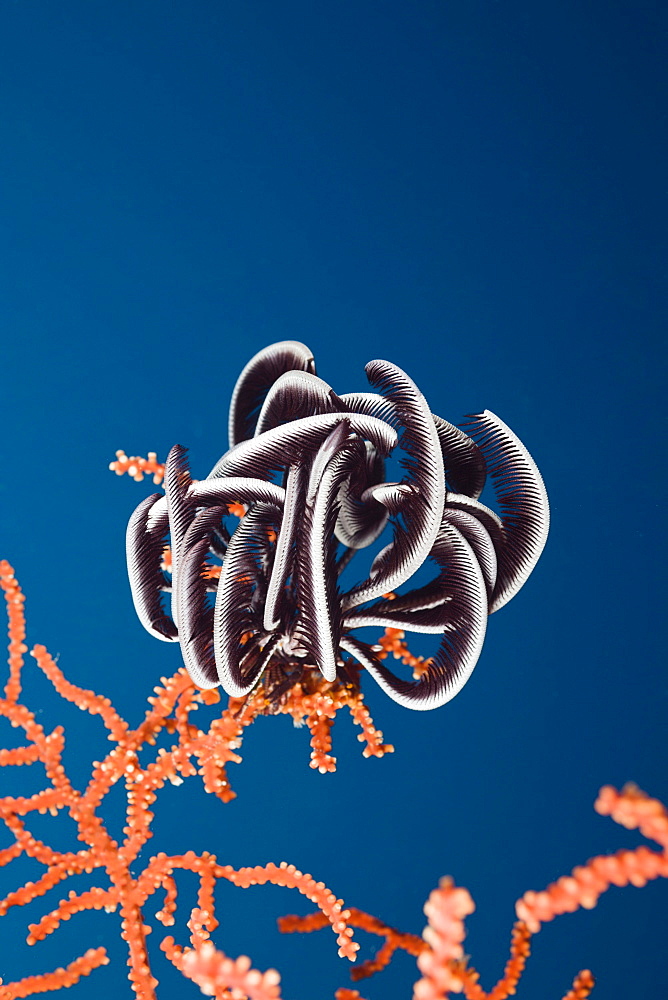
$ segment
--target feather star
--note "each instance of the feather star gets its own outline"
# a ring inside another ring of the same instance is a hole
[[[288,341],[266,347],[245,366],[233,391],[229,416],[229,448],[202,482],[191,479],[184,447],[172,447],[165,468],[165,494],[153,494],[137,506],[127,530],[128,570],[135,608],[144,627],[159,640],[179,641],[185,665],[194,683],[204,689],[221,685],[230,697],[246,697],[262,682],[276,699],[312,669],[319,670],[327,682],[346,677],[346,657],[352,657],[394,701],[408,708],[426,710],[442,706],[462,689],[480,656],[488,615],[505,605],[525,583],[544,548],[549,526],[549,506],[542,477],[524,445],[499,418],[487,410],[458,427],[432,413],[418,387],[399,367],[381,359],[367,363],[366,372],[372,391],[338,395],[316,375],[313,354],[304,344]],[[356,631],[377,626],[440,635],[440,646],[416,681],[396,676]],[[368,577],[347,590],[340,589],[340,575],[356,551],[375,543],[386,530],[389,540],[374,557]],[[384,482],[385,460],[398,448],[404,473],[400,482]],[[429,559],[438,574],[426,585],[399,591]],[[232,532],[226,524],[230,504],[243,504],[245,515]],[[479,501],[489,475],[499,514]],[[171,581],[162,569],[166,543],[171,545]],[[219,580],[212,579],[210,558],[219,560]],[[164,593],[171,593],[171,610],[165,608]]]

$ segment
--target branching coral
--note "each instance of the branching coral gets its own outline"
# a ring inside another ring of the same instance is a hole
[[[24,854],[44,869],[38,878],[13,891],[0,901],[0,915],[42,896],[77,873],[95,873],[101,882],[83,893],[71,893],[29,929],[28,943],[33,944],[55,931],[61,921],[92,909],[119,910],[122,938],[127,945],[130,982],[138,1000],[153,1000],[157,983],[152,974],[146,944],[147,928],[142,908],[157,891],[165,892],[165,901],[156,918],[165,926],[173,923],[176,904],[175,871],[191,871],[199,877],[199,899],[190,921],[193,947],[202,946],[217,925],[213,904],[214,883],[222,879],[241,887],[269,883],[296,888],[324,912],[337,935],[340,955],[353,959],[357,950],[342,902],[321,883],[285,863],[238,869],[218,864],[214,855],[189,852],[179,856],[155,855],[140,869],[139,854],[151,836],[152,806],[167,781],[178,783],[199,773],[205,788],[226,803],[232,796],[225,768],[230,761],[237,761],[242,731],[264,708],[259,704],[229,706],[204,732],[191,722],[191,712],[211,695],[197,691],[183,668],[156,688],[143,721],[134,730],[117,713],[107,698],[69,683],[44,646],[36,645],[31,654],[60,696],[101,719],[114,746],[103,761],[95,762],[88,786],[81,792],[73,786],[61,762],[66,737],[60,726],[48,734],[20,699],[25,646],[24,597],[9,563],[0,562],[0,580],[9,613],[9,676],[0,705],[0,714],[25,733],[26,745],[0,752],[0,767],[43,763],[47,787],[31,796],[6,796],[0,799],[0,815],[15,841],[0,853],[0,864],[7,865]],[[90,949],[66,968],[0,986],[0,1000],[9,1000],[70,985],[108,961],[104,948]],[[69,813],[84,849],[70,852],[57,851],[31,835],[28,817],[47,811]],[[123,782],[126,794],[125,838],[120,842],[111,837],[102,814],[107,794],[116,783]],[[257,986],[257,975],[240,959],[229,966],[228,987]],[[169,750],[159,749],[148,763],[140,764],[139,750],[152,746],[163,729],[176,738]],[[163,942],[166,955],[180,968],[185,958],[170,938]],[[306,696],[304,709],[316,728],[317,705]],[[322,754],[323,735],[314,733],[314,753]],[[352,699],[351,710],[359,713],[359,700]],[[276,995],[254,991],[255,998]],[[292,703],[292,714],[299,715],[297,702]]]
[[[166,936],[161,946],[169,961],[204,992],[221,1000],[279,1000],[281,979],[275,970],[256,971],[247,957],[229,958],[210,941],[217,926],[213,892],[220,879],[241,887],[270,883],[295,888],[319,908],[314,915],[282,918],[282,931],[309,931],[330,925],[337,936],[340,956],[355,959],[354,927],[382,936],[384,943],[374,958],[352,969],[355,981],[386,968],[398,947],[417,957],[420,974],[413,1000],[442,1000],[452,993],[462,993],[470,1000],[503,1000],[514,993],[529,954],[529,939],[547,920],[580,907],[592,908],[609,886],[643,885],[650,879],[668,875],[668,816],[663,806],[632,786],[602,789],[596,804],[597,811],[659,843],[660,851],[645,846],[595,858],[539,893],[527,892],[518,902],[508,963],[501,979],[488,994],[480,987],[477,972],[463,956],[464,918],[474,910],[469,892],[444,879],[425,905],[428,925],[422,938],[395,930],[359,910],[349,909],[321,882],[285,863],[235,869],[208,853],[156,854],[141,866],[140,853],[151,836],[152,807],[163,785],[199,775],[206,790],[227,802],[232,796],[225,767],[235,760],[244,728],[267,708],[259,694],[245,704],[234,702],[203,731],[192,722],[193,709],[218,695],[197,690],[183,669],[156,687],[143,721],[133,730],[105,697],[70,684],[43,645],[33,646],[32,657],[61,697],[100,718],[114,747],[103,761],[94,763],[91,778],[83,792],[75,788],[62,765],[65,734],[61,726],[47,733],[21,699],[25,646],[24,598],[9,563],[0,562],[0,579],[9,615],[9,675],[0,704],[0,714],[25,734],[26,744],[0,751],[0,768],[43,764],[46,786],[32,795],[0,797],[0,816],[14,841],[0,852],[0,865],[7,866],[23,855],[43,871],[0,901],[0,915],[42,897],[82,871],[95,875],[97,884],[83,892],[71,893],[29,928],[28,942],[34,944],[54,932],[63,920],[96,908],[120,913],[121,936],[127,947],[130,983],[138,1000],[154,1000],[157,984],[150,967],[144,906],[156,892],[164,898],[156,919],[165,926],[173,925],[177,904],[176,874],[186,871],[197,875],[199,886],[196,904],[189,915],[190,945],[185,948]],[[90,948],[64,967],[0,985],[0,1000],[13,1000],[70,986],[109,961],[104,948]],[[82,848],[68,852],[54,849],[31,834],[29,817],[46,812],[69,813]],[[288,714],[311,719],[316,767],[322,752],[327,758],[328,733],[318,733],[317,719],[329,718],[325,691],[293,693]],[[123,782],[126,795],[126,824],[122,841],[114,841],[105,824],[104,803],[113,785]],[[379,735],[360,706],[359,695],[340,692],[333,698],[348,706],[363,728],[369,754],[379,753]],[[591,972],[581,971],[563,1000],[585,1000],[594,985]],[[163,732],[175,740],[169,748],[156,750],[149,762],[140,763],[138,751],[152,747]],[[410,662],[410,656],[399,635],[386,636],[386,648]],[[362,1000],[356,990],[340,988],[337,1000]]]

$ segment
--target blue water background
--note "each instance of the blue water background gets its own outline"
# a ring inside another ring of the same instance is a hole
[[[488,989],[503,969],[515,899],[592,856],[640,841],[591,809],[599,785],[632,780],[666,801],[665,374],[666,7],[652,2],[400,0],[195,0],[24,0],[0,9],[2,454],[0,544],[28,592],[29,641],[46,643],[72,681],[104,693],[135,723],[155,682],[178,666],[178,650],[152,640],[135,620],[124,570],[124,529],[129,512],[152,489],[106,471],[116,449],[163,456],[175,441],[189,447],[194,476],[204,476],[226,446],[227,406],[237,373],[252,354],[271,341],[297,338],[315,350],[319,373],[339,392],[365,388],[364,363],[389,358],[410,372],[435,411],[453,421],[490,407],[521,436],[544,474],[553,507],[552,531],[543,559],[518,598],[490,621],[486,644],[473,678],[454,702],[433,713],[410,713],[365,683],[371,713],[397,753],[366,761],[347,720],[334,727],[338,773],[322,776],[308,768],[308,734],[285,719],[261,719],[246,734],[242,764],[229,769],[239,797],[227,807],[203,795],[197,782],[160,793],[153,840],[143,853],[207,850],[233,865],[286,860],[324,880],[342,898],[406,930],[422,931],[422,903],[443,873],[469,888],[477,904],[465,946]],[[519,997],[559,1000],[579,968],[593,968],[601,1000],[668,995],[666,885],[608,892],[596,910],[562,917],[538,936]],[[325,998],[349,981],[331,933],[283,938],[275,930],[275,916],[310,908],[287,890],[220,888],[219,946],[281,970],[286,1000]],[[61,898],[59,891],[2,921],[0,968],[8,980],[66,963],[90,946],[107,945],[113,963],[72,989],[73,999],[130,997],[117,914],[79,915],[33,950],[24,945],[25,926]],[[55,697],[30,664],[25,693],[45,726],[66,724],[68,769],[79,786],[107,747],[99,724]],[[408,1000],[415,977],[414,960],[400,955],[390,970],[360,988],[369,1000]],[[200,995],[163,962],[153,924],[152,947],[161,1000]],[[30,793],[41,784],[35,768],[0,773],[0,788]],[[22,862],[0,872],[2,893],[38,872]],[[71,848],[63,827],[45,816],[33,828]],[[120,834],[120,793],[110,796],[112,833]],[[194,903],[195,880],[183,881],[181,915]],[[4,726],[10,746],[21,738]]]

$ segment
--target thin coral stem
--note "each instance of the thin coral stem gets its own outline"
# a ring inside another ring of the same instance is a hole
[[[564,995],[563,1000],[587,1000],[589,997],[595,985],[595,980],[589,970],[582,970],[574,979],[571,989]]]
[[[119,449],[116,453],[116,460],[109,464],[109,469],[120,476],[127,474],[137,482],[141,482],[146,474],[153,475],[153,481],[156,485],[161,483],[164,477],[165,465],[157,461],[157,453],[149,452],[146,459],[139,456],[127,456],[123,450]]]
[[[519,921],[513,927],[510,949],[510,955],[501,978],[488,994],[478,985],[479,975],[476,970],[463,964],[459,971],[462,982],[462,990],[467,1000],[505,1000],[515,994],[517,986],[526,965],[527,960],[530,954],[530,941],[531,935],[526,925]]]
[[[24,609],[25,598],[15,577],[13,567],[5,560],[0,560],[0,586],[4,592],[8,616],[8,629],[9,645],[8,650],[9,676],[4,690],[5,698],[10,705],[16,703],[21,692],[21,671],[24,664],[24,655],[28,651],[25,644],[26,630],[26,623]]]
[[[358,980],[369,977],[386,966],[398,948],[412,955],[417,956],[428,947],[425,941],[419,936],[399,931],[376,918],[354,907],[349,907],[347,913],[346,921],[350,926],[385,938],[385,942],[373,958],[362,963],[351,970],[351,979]],[[305,916],[287,915],[278,919],[279,930],[283,933],[293,933],[298,932],[307,933],[321,929],[329,925],[324,912],[316,911]]]
[[[68,681],[44,646],[39,644],[34,646],[31,652],[40,668],[50,681],[57,692],[62,698],[93,715],[99,715],[114,740],[119,741],[124,738],[128,730],[128,725],[114,709],[109,699],[90,690],[83,689]]]
[[[0,1000],[16,1000],[36,994],[52,991],[76,984],[81,978],[90,974],[93,970],[109,963],[106,948],[100,947],[95,949],[89,949],[85,954],[71,962],[66,967],[57,969],[52,972],[31,976],[15,982],[2,985],[0,980]]]
[[[277,866],[273,863],[236,870],[229,866],[225,866],[221,869],[222,875],[236,885],[246,887],[250,885],[271,883],[297,889],[319,908],[327,918],[337,936],[340,957],[346,957],[353,961],[360,946],[352,940],[353,932],[347,921],[348,911],[343,909],[343,901],[339,899],[321,882],[317,882],[311,875],[302,873],[292,865],[283,862]]]

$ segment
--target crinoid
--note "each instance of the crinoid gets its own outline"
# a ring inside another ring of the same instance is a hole
[[[267,698],[276,700],[315,670],[329,683],[350,680],[353,661],[371,675],[391,698],[406,707],[424,710],[441,706],[462,689],[480,656],[488,615],[506,604],[524,584],[540,556],[548,533],[549,511],[543,480],[526,448],[500,419],[489,411],[470,417],[462,429],[433,414],[417,386],[402,370],[387,361],[373,360],[365,368],[373,391],[339,395],[316,375],[312,353],[303,344],[287,341],[263,349],[243,369],[231,398],[228,449],[203,481],[192,480],[183,446],[170,450],[164,474],[165,495],[155,494],[142,501],[130,519],[127,535],[129,577],[137,614],[148,632],[164,641],[179,641],[187,670],[200,689],[221,685],[230,696],[242,699],[262,685]],[[383,661],[383,648],[360,640],[358,629],[376,627],[440,635],[437,652],[421,664],[416,680],[396,676]],[[347,590],[340,587],[340,574],[356,551],[374,544],[385,530],[389,538],[374,559],[368,576]],[[405,473],[399,482],[385,482],[384,463],[396,448]],[[426,562],[434,563],[436,576],[425,585],[403,589]],[[496,498],[499,514],[479,501],[488,475]],[[120,453],[112,468],[141,475],[141,469]],[[232,504],[245,515],[233,532],[225,522]],[[167,542],[171,547],[170,574],[164,572]],[[154,454],[145,467],[160,478]],[[171,591],[171,610],[164,607],[164,592]]]

